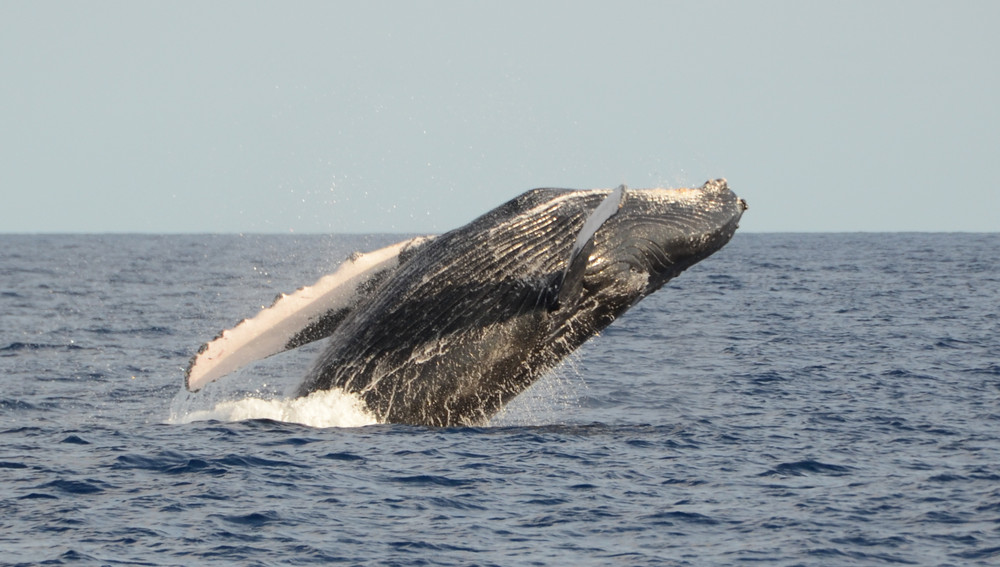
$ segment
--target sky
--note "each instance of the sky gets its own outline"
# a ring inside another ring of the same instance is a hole
[[[741,224],[744,231],[1000,231],[1000,33],[1000,1],[716,1],[292,2],[68,2],[1,0],[0,22],[0,233],[436,233],[455,228],[530,188],[680,187],[723,176],[750,207]]]

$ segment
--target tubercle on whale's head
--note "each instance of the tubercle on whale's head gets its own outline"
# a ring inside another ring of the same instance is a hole
[[[743,199],[735,196],[728,184],[726,178],[717,178],[717,179],[706,181],[700,188],[694,189],[681,189],[672,191],[697,191],[709,196],[722,196],[724,197],[731,196],[736,198],[736,202],[741,212],[748,210],[748,203]],[[669,188],[663,191],[671,191]]]
[[[620,211],[596,235],[596,249],[591,258],[592,277],[622,281],[636,281],[636,275],[646,275],[647,283],[640,297],[652,292],[692,265],[716,252],[729,241],[735,232],[743,212],[747,210],[747,203],[730,189],[726,180],[722,178],[708,181],[698,188],[628,190]]]

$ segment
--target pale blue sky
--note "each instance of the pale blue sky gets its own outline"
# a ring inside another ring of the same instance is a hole
[[[3,0],[0,11],[0,232],[438,232],[453,228],[531,187],[694,186],[709,178],[722,177],[751,204],[742,224],[746,231],[1000,231],[1000,33],[1000,1],[735,2],[52,2]]]

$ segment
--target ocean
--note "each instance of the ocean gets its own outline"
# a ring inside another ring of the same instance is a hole
[[[303,376],[317,348],[278,355],[192,395],[183,389],[184,368],[202,343],[286,293],[328,274],[352,251],[374,249],[402,239],[401,235],[0,235],[0,565],[725,565],[995,565],[1000,563],[1000,234],[737,234],[729,245],[644,300],[484,427],[441,429],[375,424],[344,395],[307,404],[283,397]]]

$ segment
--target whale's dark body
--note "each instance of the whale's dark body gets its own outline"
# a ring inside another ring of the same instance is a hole
[[[714,180],[697,189],[593,190],[536,189],[525,193],[460,228],[431,239],[417,239],[349,260],[343,267],[351,285],[335,280],[330,296],[320,296],[323,280],[290,296],[280,296],[275,305],[205,345],[188,368],[187,385],[192,391],[250,361],[329,336],[329,343],[299,388],[299,395],[336,388],[359,395],[379,421],[433,426],[478,425],[487,422],[499,409],[625,311],[690,266],[720,249],[732,236],[747,204],[730,191],[725,180]],[[348,299],[330,300],[342,287],[351,290]],[[306,324],[299,310],[313,312]]]
[[[720,180],[684,194],[662,190],[626,191],[618,211],[600,225],[573,262],[572,249],[589,216],[608,195],[609,191],[572,191],[541,189],[527,192],[470,223],[424,244],[383,281],[367,302],[347,314],[330,337],[330,343],[299,390],[300,394],[337,387],[361,396],[380,421],[440,426],[481,424],[558,362],[636,303],[688,267],[719,249],[732,237],[745,206]]]

